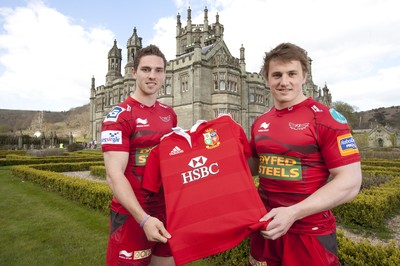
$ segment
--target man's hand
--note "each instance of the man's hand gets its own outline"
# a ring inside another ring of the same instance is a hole
[[[171,236],[167,231],[162,222],[158,219],[154,217],[150,217],[145,223],[143,226],[143,229],[145,233],[147,238],[149,241],[166,243]]]
[[[290,207],[281,207],[272,209],[269,213],[259,220],[261,221],[266,221],[271,220],[267,227],[265,231],[261,231],[262,236],[266,239],[274,240],[284,235],[289,229],[295,221],[294,214]]]

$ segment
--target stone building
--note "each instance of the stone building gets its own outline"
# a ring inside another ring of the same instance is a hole
[[[191,11],[190,6],[187,11],[186,27],[182,25],[180,13],[177,15],[176,36],[176,58],[168,62],[166,70],[166,79],[165,83],[159,92],[159,101],[173,107],[178,117],[178,126],[188,129],[199,119],[210,120],[222,113],[230,113],[235,120],[242,126],[248,135],[252,123],[256,117],[268,110],[273,104],[269,89],[260,73],[251,73],[246,71],[245,54],[245,47],[240,47],[240,58],[234,58],[224,40],[224,27],[219,21],[219,17],[217,13],[215,23],[209,23],[207,7],[204,11],[204,19],[203,24],[193,24],[191,18]],[[96,88],[94,76],[91,83],[90,106],[91,139],[100,141],[101,124],[104,117],[111,109],[115,105],[127,98],[135,88],[135,81],[132,76],[133,57],[138,49],[142,48],[142,38],[138,36],[136,28],[134,28],[132,36],[127,40],[127,63],[122,70],[122,54],[116,40],[108,55],[108,70],[105,84]],[[326,85],[322,90],[313,83],[311,71],[311,59],[309,59],[309,74],[307,82],[303,88],[305,95],[331,106],[331,95]],[[123,69],[124,75],[120,74]]]
[[[353,134],[357,144],[361,149],[372,148],[385,148],[400,147],[400,134],[397,132],[381,125],[377,125],[375,128],[369,129],[353,130]]]

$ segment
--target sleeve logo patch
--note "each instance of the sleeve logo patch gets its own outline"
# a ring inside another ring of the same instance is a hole
[[[122,112],[126,110],[126,109],[119,106],[116,106],[108,113],[104,120],[104,122],[109,122],[107,121],[116,122],[118,118],[118,117]]]
[[[342,156],[347,156],[353,154],[359,153],[359,152],[354,139],[351,134],[346,134],[337,137],[337,141],[339,150]]]
[[[122,132],[120,131],[112,131],[108,130],[106,131],[102,131],[101,134],[101,144],[122,144]]]
[[[342,124],[347,124],[347,120],[342,114],[335,110],[336,109],[331,108],[329,111],[332,116],[334,119],[336,121]]]

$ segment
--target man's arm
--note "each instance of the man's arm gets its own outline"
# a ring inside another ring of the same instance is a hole
[[[132,215],[138,223],[140,223],[145,220],[148,215],[143,209],[138,201],[130,184],[124,174],[129,157],[129,152],[122,152],[110,151],[108,152],[104,152],[104,159],[107,176],[107,182],[112,191],[114,196]],[[167,239],[170,238],[170,234],[166,230],[162,222],[155,217],[151,217],[144,223],[143,228],[149,241],[167,242]]]
[[[335,168],[330,170],[333,179],[328,183],[319,189],[302,201],[289,207],[281,207],[273,209],[261,219],[266,221],[272,218],[266,230],[261,232],[266,239],[275,239],[285,234],[295,221],[307,216],[330,209],[347,202],[354,198],[358,193],[361,187],[362,177],[361,166],[359,162],[358,162]]]

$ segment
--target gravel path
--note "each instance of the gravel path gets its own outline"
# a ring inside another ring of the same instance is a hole
[[[90,180],[98,182],[106,182],[106,180],[100,179],[97,177],[90,175],[90,171],[78,171],[76,172],[63,172],[64,175],[75,177],[90,179]]]

